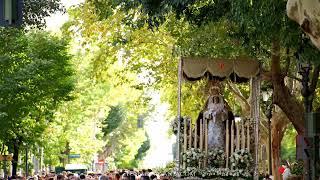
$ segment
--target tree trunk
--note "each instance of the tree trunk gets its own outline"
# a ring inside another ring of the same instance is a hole
[[[274,88],[273,95],[273,103],[278,105],[292,123],[299,135],[300,134],[304,134],[305,128],[304,130],[303,115],[304,113],[302,104],[298,102],[298,101],[290,92],[289,88],[285,84],[284,80],[284,76],[281,71],[280,62],[280,45],[278,40],[274,40],[272,43],[272,58],[271,71],[273,90]],[[272,164],[273,174],[276,180],[280,180],[281,178],[280,173],[279,175],[278,169],[280,166],[280,155],[281,141],[283,137],[284,131],[285,130],[282,126],[286,126],[280,121],[276,120],[272,122],[272,156],[273,162]]]
[[[272,84],[274,89],[273,98],[273,103],[279,106],[286,115],[288,118],[292,123],[296,130],[298,134],[303,135],[305,130],[303,117],[304,113],[303,105],[292,95],[291,94],[289,88],[285,85],[284,80],[284,76],[281,72],[280,63],[280,45],[278,40],[274,40],[272,43],[272,63],[271,67],[272,79]]]
[[[272,170],[274,178],[274,180],[281,180],[281,177],[278,171],[278,167],[279,168],[281,163],[280,162],[280,147],[282,138],[282,136],[280,140],[280,135],[279,131],[275,128],[272,128],[272,161]]]
[[[13,154],[12,167],[12,176],[16,176],[17,174],[17,169],[19,154],[19,144],[15,142],[14,145],[13,152],[14,150]]]
[[[70,146],[70,142],[68,141],[66,142],[65,151],[64,152],[65,156],[63,160],[63,166],[64,166],[69,163],[71,163],[68,161],[70,161],[69,157],[71,149]]]
[[[281,180],[281,177],[278,171],[279,166],[280,168],[281,162],[281,143],[287,126],[289,122],[285,114],[284,114],[280,109],[275,112],[273,117],[272,120],[272,172],[275,180]]]

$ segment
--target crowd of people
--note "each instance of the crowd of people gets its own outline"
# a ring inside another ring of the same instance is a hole
[[[85,173],[80,174],[71,172],[66,172],[66,171],[57,174],[52,172],[44,175],[38,175],[32,176],[27,178],[22,176],[13,176],[8,179],[11,180],[171,180],[170,176],[156,174],[150,169],[146,170],[144,169],[140,171],[135,171],[131,169],[131,170],[110,171],[106,173],[91,173],[83,174]]]
[[[155,173],[150,169],[143,169],[139,171],[131,169],[129,170],[125,170],[109,171],[106,173],[93,173],[95,172],[84,173],[70,172],[64,171],[60,173],[56,173],[52,172],[47,174],[31,176],[27,178],[23,176],[13,176],[7,179],[12,180],[172,180],[172,177],[169,176],[164,174],[160,175],[156,173]],[[288,166],[287,161],[280,166],[278,170],[283,180],[287,180],[290,176],[291,174],[290,169]],[[266,175],[263,179],[266,180],[272,180],[273,176]],[[2,180],[1,177],[0,180]]]

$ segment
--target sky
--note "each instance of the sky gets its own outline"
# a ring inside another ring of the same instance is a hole
[[[163,166],[165,165],[173,159],[172,150],[172,145],[176,139],[173,136],[169,137],[168,135],[168,131],[170,127],[170,123],[166,120],[166,116],[168,109],[168,105],[161,103],[160,99],[160,95],[157,93],[153,93],[153,102],[157,107],[155,111],[150,118],[150,120],[146,123],[145,127],[151,141],[151,147],[146,156],[142,164],[142,167],[147,168],[151,168]],[[47,30],[54,32],[59,32],[60,27],[68,20],[68,14],[55,13],[50,17],[46,19],[47,23]],[[62,0],[63,4],[67,9],[74,5],[77,5],[85,1],[83,0]]]
[[[166,116],[169,106],[170,105],[161,102],[160,98],[160,94],[155,92],[152,96],[152,103],[156,105],[156,109],[150,117],[145,126],[147,132],[149,136],[151,142],[151,146],[142,164],[142,168],[152,168],[165,166],[169,162],[173,160],[172,146],[175,141],[174,136],[169,136],[168,131],[170,127],[171,129],[170,122],[166,121]]]
[[[47,30],[54,31],[54,32],[59,31],[60,27],[68,20],[68,16],[66,12],[65,14],[59,13],[54,13],[56,14],[52,14],[49,18],[46,18],[47,24]],[[85,1],[83,0],[60,0],[67,9],[71,7],[72,6],[77,5]]]

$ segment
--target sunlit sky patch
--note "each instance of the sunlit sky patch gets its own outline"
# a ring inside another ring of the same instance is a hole
[[[52,17],[47,18],[47,29],[54,32],[59,31],[59,30],[64,23],[68,20],[68,16],[66,12],[65,14],[60,13],[56,13],[52,15],[50,16]],[[67,9],[71,7],[72,6],[77,5],[85,1],[83,0],[60,0]]]

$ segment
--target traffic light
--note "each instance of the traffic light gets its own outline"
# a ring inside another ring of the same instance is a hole
[[[6,26],[4,27],[11,26],[20,26],[22,23],[23,13],[22,15],[23,4],[23,0],[0,0],[0,26]]]

